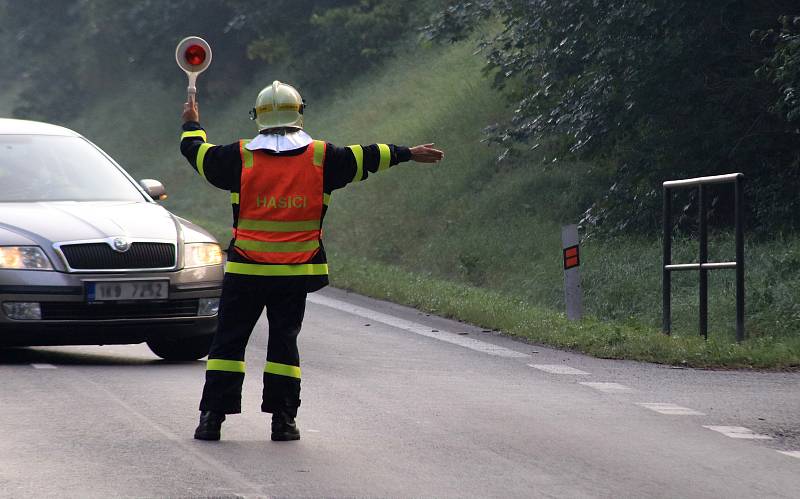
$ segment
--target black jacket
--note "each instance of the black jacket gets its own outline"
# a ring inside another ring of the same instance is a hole
[[[198,122],[188,122],[183,124],[183,131],[180,149],[193,168],[214,186],[235,193],[240,193],[241,170],[242,164],[239,141],[226,145],[205,147],[205,153],[202,157],[202,169],[198,167],[198,153],[203,145],[207,143],[203,129]],[[380,152],[377,144],[363,146],[363,169],[360,178],[356,178],[358,170],[357,162],[351,149],[347,147],[339,147],[327,142],[323,173],[323,190],[328,195],[350,183],[366,180],[370,174],[377,172],[380,164]],[[313,292],[328,284],[328,276],[264,277],[244,276],[247,278],[269,280],[275,284]],[[409,147],[388,144],[391,156],[390,167],[412,159]],[[228,260],[234,262],[258,264],[247,259],[235,251],[232,240],[228,250]],[[321,246],[320,250],[310,263],[326,263],[325,248]],[[266,152],[279,156],[301,155],[307,147],[279,153]],[[234,228],[238,224],[239,204],[232,204]],[[323,220],[327,210],[325,205],[322,215]]]

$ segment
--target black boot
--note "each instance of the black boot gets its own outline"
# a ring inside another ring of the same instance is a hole
[[[200,440],[215,441],[220,439],[221,424],[226,419],[225,414],[223,414],[211,411],[201,411],[199,424],[195,431],[194,438]]]
[[[293,417],[283,412],[275,412],[272,417],[271,432],[271,441],[285,441],[300,440],[300,433]]]

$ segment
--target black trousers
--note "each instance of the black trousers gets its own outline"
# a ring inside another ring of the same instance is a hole
[[[283,412],[294,417],[300,404],[300,374],[297,341],[304,315],[306,299],[306,290],[289,279],[229,274],[225,274],[219,312],[219,326],[211,345],[200,410],[230,414],[241,413],[241,396],[244,373],[245,349],[251,333],[266,306],[269,327],[267,352],[263,378],[262,412]]]

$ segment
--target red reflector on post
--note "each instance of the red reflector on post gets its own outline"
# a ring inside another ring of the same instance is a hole
[[[576,244],[576,246],[571,246],[563,250],[563,254],[564,268],[565,270],[576,267],[580,266],[579,248]]]
[[[192,65],[196,66],[201,64],[205,61],[206,57],[206,50],[202,46],[194,44],[188,47],[185,51],[184,55],[187,62]]]

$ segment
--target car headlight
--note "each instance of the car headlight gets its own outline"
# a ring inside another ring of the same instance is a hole
[[[0,269],[33,270],[53,270],[52,264],[42,249],[35,246],[0,246]]]
[[[205,266],[218,265],[223,262],[223,254],[219,245],[215,243],[189,243],[185,245],[185,268],[200,267]]]

